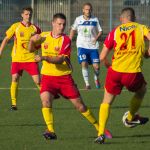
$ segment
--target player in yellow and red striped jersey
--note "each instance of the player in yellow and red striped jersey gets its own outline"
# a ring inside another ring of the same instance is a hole
[[[41,87],[40,94],[42,102],[42,111],[45,122],[47,126],[47,131],[43,134],[46,139],[57,139],[57,137],[55,133],[53,119],[52,107],[52,103],[55,98],[59,98],[59,94],[65,98],[70,100],[78,111],[80,111],[83,116],[98,130],[98,123],[95,118],[92,114],[90,110],[87,108],[82,99],[76,85],[73,80],[71,75],[72,69],[70,62],[71,46],[71,42],[68,36],[66,36],[63,32],[65,28],[66,22],[66,17],[63,13],[58,13],[53,16],[52,27],[52,31],[50,32],[43,32],[39,35],[35,35],[30,39],[29,48],[31,52],[35,50],[37,46],[41,43],[42,56],[37,55],[35,58],[37,62],[42,61],[43,65],[42,64],[41,75],[42,73]],[[111,136],[110,132],[106,129],[106,133],[109,137]]]
[[[114,100],[116,96],[120,94],[122,89],[124,86],[130,91],[135,93],[131,100],[129,111],[124,114],[123,118],[123,122],[126,127],[134,127],[138,125],[142,125],[146,123],[149,119],[146,117],[142,117],[137,114],[137,112],[139,109],[142,101],[146,92],[146,82],[142,73],[142,66],[144,57],[150,57],[150,48],[145,52],[145,43],[144,39],[147,38],[150,42],[150,33],[148,27],[135,22],[135,14],[133,8],[124,8],[121,13],[120,19],[122,24],[117,27],[112,31],[109,34],[105,40],[103,49],[100,55],[100,60],[105,63],[106,67],[110,65],[107,60],[107,56],[112,48],[114,52],[112,60],[112,65],[108,69],[105,84],[105,88],[104,97],[102,102],[100,106],[99,117],[99,129],[98,136],[95,140],[96,144],[97,143],[103,144],[105,140],[104,130],[108,119],[110,110],[110,106]]]
[[[41,29],[30,22],[32,17],[32,8],[28,7],[25,8],[23,8],[22,11],[21,15],[22,17],[22,21],[20,22],[15,23],[6,31],[6,35],[3,41],[2,42],[0,49],[0,56],[1,56],[5,46],[11,38],[14,38],[14,43],[11,56],[12,56],[11,74],[12,74],[11,93],[11,98],[12,104],[11,109],[13,110],[17,110],[17,95],[19,79],[22,74],[24,70],[26,71],[32,76],[33,80],[38,87],[39,89],[40,85],[40,79],[38,66],[37,62],[34,61],[35,53],[36,52],[30,53],[28,49],[28,44],[30,39],[34,34],[41,33]]]

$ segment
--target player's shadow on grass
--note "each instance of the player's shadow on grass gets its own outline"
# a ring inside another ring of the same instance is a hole
[[[136,143],[142,144],[145,143],[150,143],[150,134],[139,134],[141,135],[137,134],[133,134],[135,135],[123,136],[113,136],[114,139],[122,139],[122,141],[107,141],[106,145],[107,144],[116,144],[131,143],[132,144],[133,142],[133,144]],[[132,138],[138,138],[138,141],[132,140]],[[131,139],[129,140],[128,141],[128,142],[124,140],[126,138],[127,139]],[[146,140],[142,139],[144,138],[148,138]]]
[[[118,144],[116,145],[123,144],[137,144],[138,143],[139,144],[150,143],[150,134],[144,134],[142,135],[137,135],[123,136],[113,136],[113,139],[106,139],[104,146],[105,145],[110,145],[110,144],[112,145],[115,144],[113,145]],[[132,140],[132,138],[138,138],[138,141]],[[144,138],[148,138],[146,140],[142,139]],[[124,138],[128,139],[129,140],[124,140]],[[115,140],[119,139],[119,141],[117,141]],[[90,138],[92,138],[91,136]]]
[[[135,135],[123,136],[124,135],[117,136],[113,136],[113,138],[111,139],[106,139],[105,145],[106,143],[106,145],[109,144],[107,145],[112,144],[120,144],[127,143],[127,141],[124,141],[125,137],[126,139],[131,139],[130,140],[130,142],[129,141],[129,140],[128,141],[128,143],[132,143],[137,143],[137,141],[133,141],[132,138],[139,138],[137,139],[142,138],[139,140],[138,141],[139,144],[146,143],[150,143],[150,134],[139,134],[141,135],[137,134],[133,134]],[[97,137],[92,136],[94,137],[89,137],[90,139],[94,139]],[[117,139],[120,139],[122,141],[113,141]],[[147,140],[143,140],[143,138],[147,138]]]

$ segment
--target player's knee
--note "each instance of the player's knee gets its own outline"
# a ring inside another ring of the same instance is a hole
[[[80,104],[79,106],[78,104],[78,107],[75,108],[80,112],[84,112],[88,109],[87,108],[84,104]]]
[[[81,65],[83,69],[87,69],[88,67],[88,63],[86,62],[82,62]]]
[[[45,100],[41,99],[42,103],[42,107],[46,108],[44,107],[50,107],[50,101],[49,100]]]
[[[19,76],[15,75],[17,76],[12,76],[12,82],[18,82],[19,80]]]
[[[98,72],[100,68],[99,68],[98,64],[97,66],[94,66],[94,71]]]

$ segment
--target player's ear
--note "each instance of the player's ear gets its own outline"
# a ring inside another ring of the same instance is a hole
[[[54,22],[53,21],[51,22],[52,26],[54,26]]]
[[[121,23],[123,19],[123,18],[121,16],[119,19]]]
[[[23,18],[23,13],[21,13],[21,17]]]
[[[82,12],[84,15],[84,9],[83,7]]]

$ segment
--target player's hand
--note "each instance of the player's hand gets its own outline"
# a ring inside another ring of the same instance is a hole
[[[150,48],[146,51],[145,52],[144,57],[147,58],[149,58],[150,56]]]
[[[32,36],[30,40],[31,40],[35,43],[41,43],[41,36],[38,34],[36,34]]]
[[[97,41],[96,39],[93,39],[92,42],[93,45],[95,45]]]
[[[35,61],[38,62],[42,61],[42,59],[40,55],[36,55],[35,57]]]
[[[105,67],[108,68],[112,65],[111,64],[108,60],[109,59],[105,59],[104,62]]]

